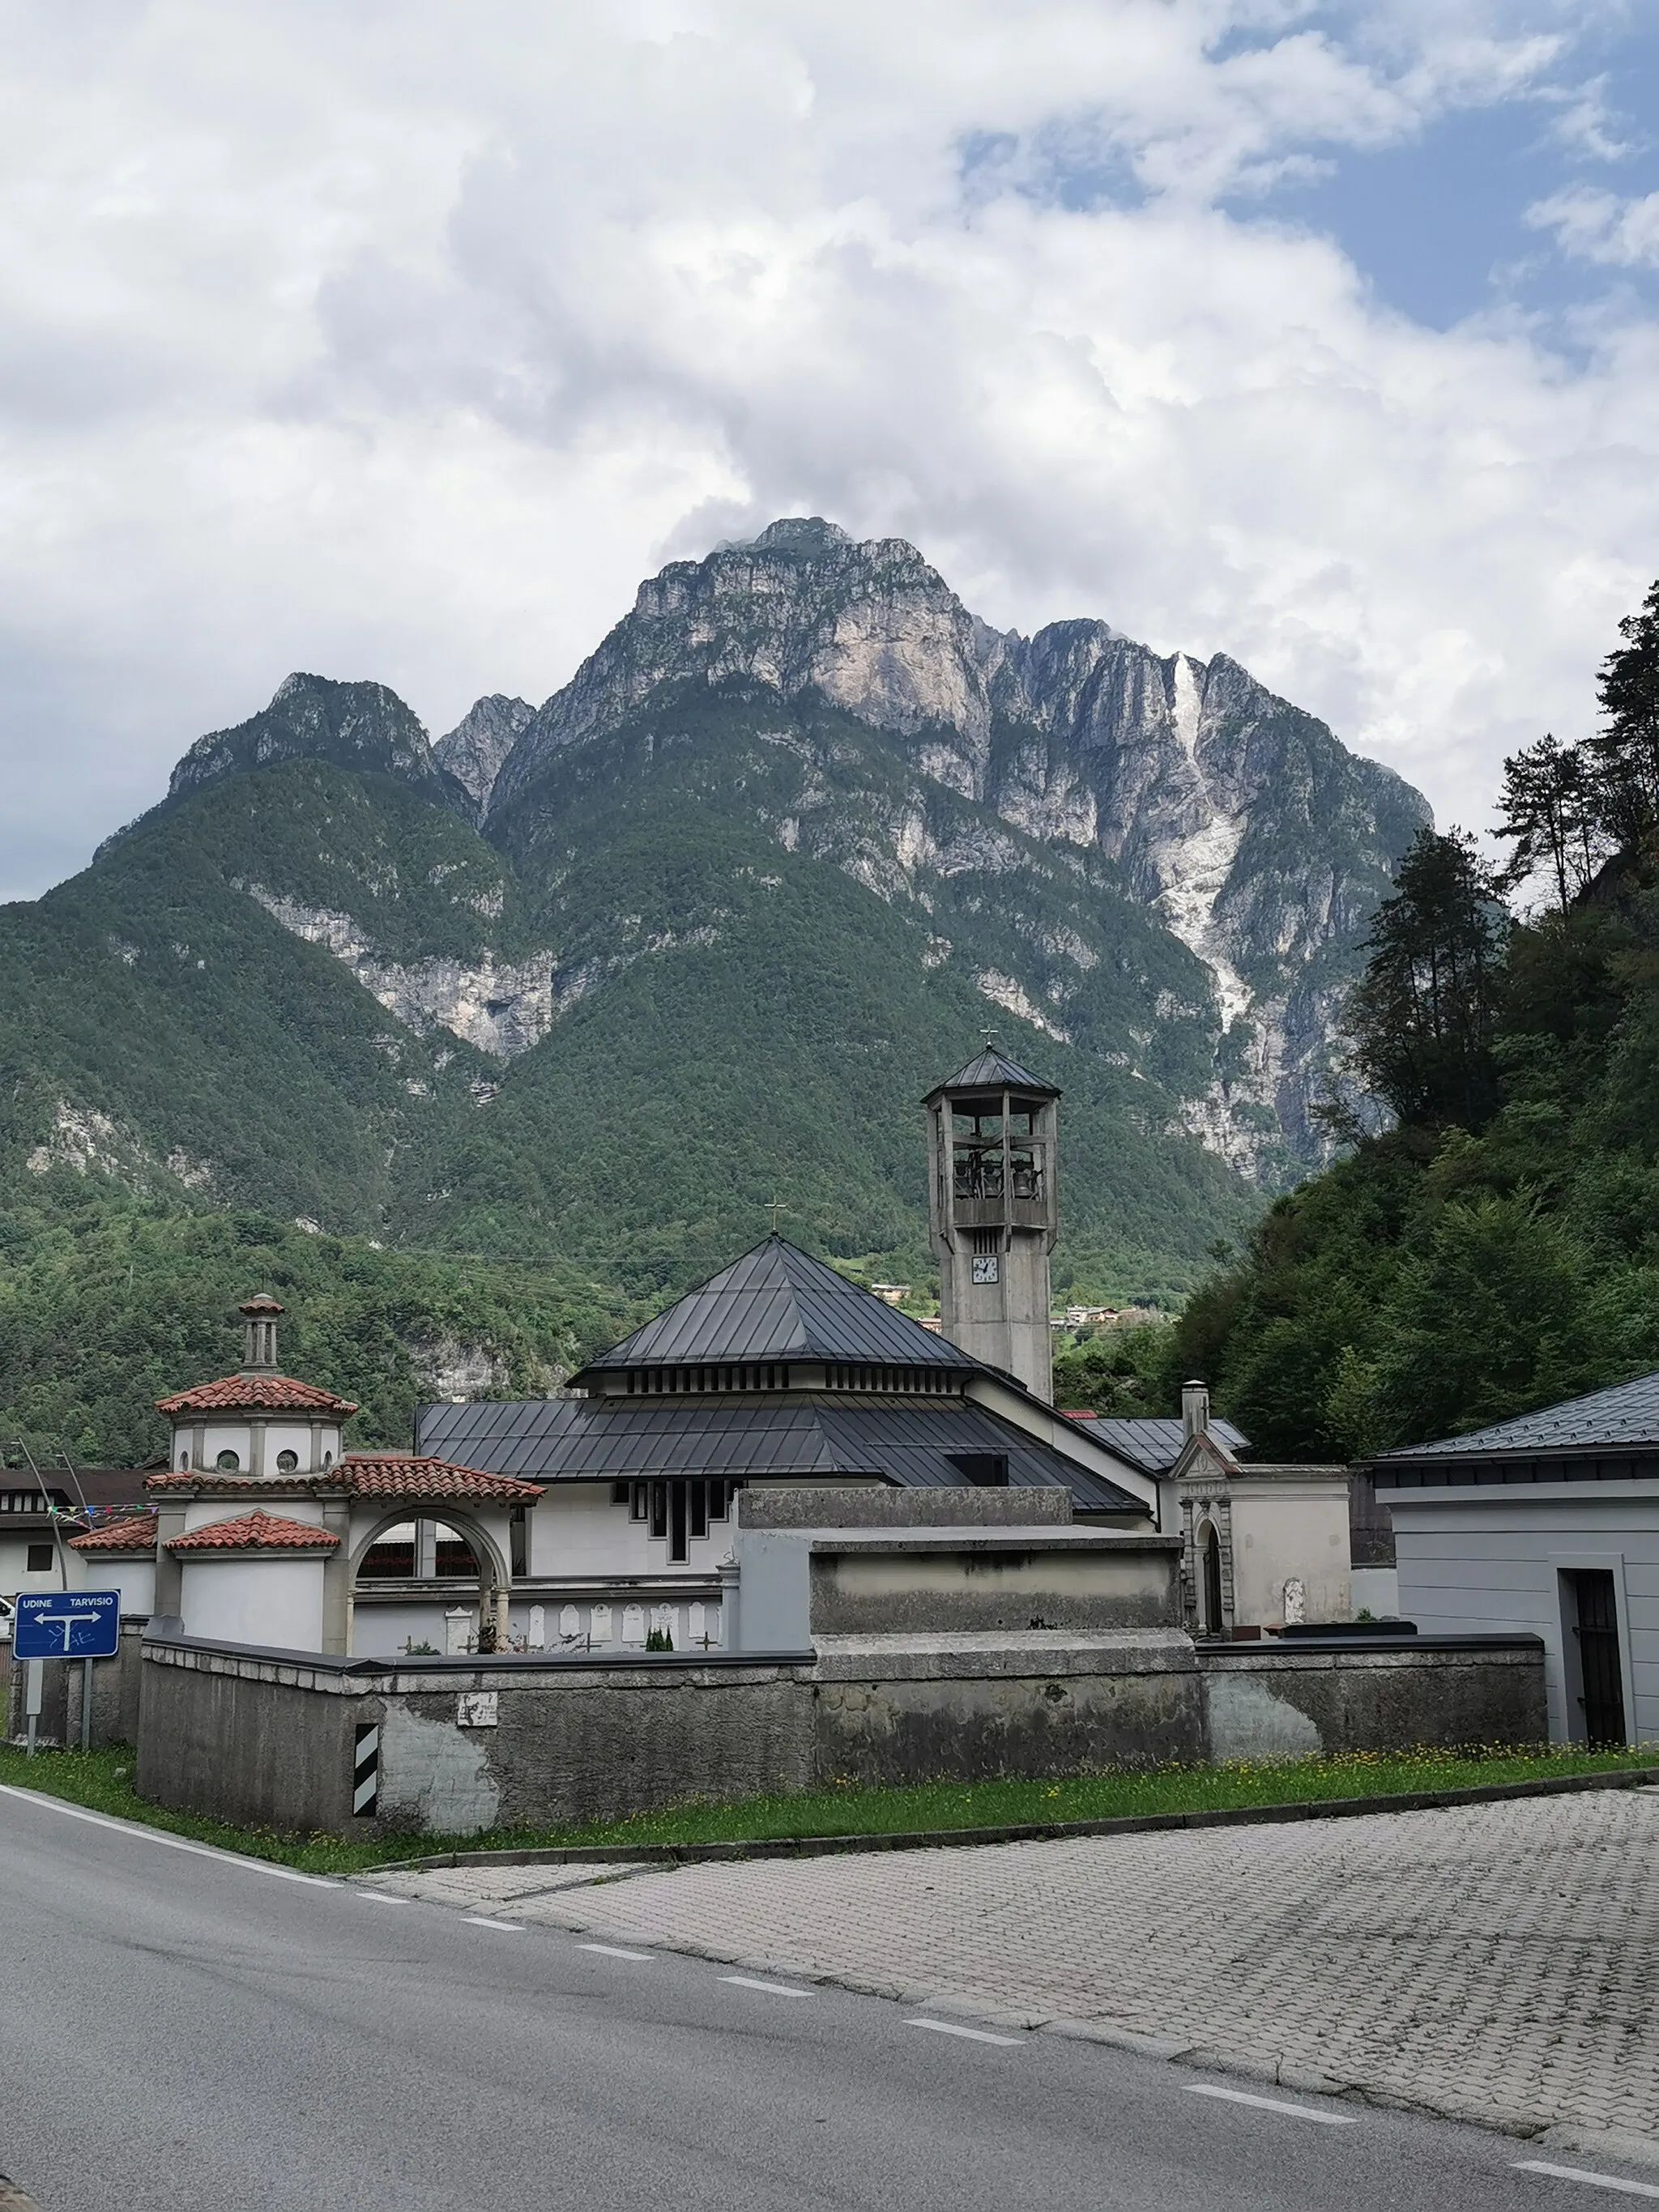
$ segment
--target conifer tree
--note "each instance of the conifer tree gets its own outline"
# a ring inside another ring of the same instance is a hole
[[[1395,896],[1379,908],[1368,941],[1370,963],[1347,1003],[1354,1071],[1404,1124],[1431,1127],[1453,1124],[1478,1131],[1499,1103],[1493,1048],[1497,993],[1509,922],[1494,873],[1479,857],[1473,837],[1456,828],[1443,835],[1425,828],[1400,864]]]

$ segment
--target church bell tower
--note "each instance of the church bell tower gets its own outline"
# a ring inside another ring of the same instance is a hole
[[[985,1051],[928,1094],[930,1242],[941,1269],[941,1334],[972,1357],[1012,1373],[1044,1402],[1052,1400],[1049,1256],[1057,1235],[1057,1101],[1060,1094],[1002,1055],[988,1042]]]

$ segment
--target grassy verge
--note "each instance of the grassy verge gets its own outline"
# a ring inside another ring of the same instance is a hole
[[[1424,1748],[1400,1754],[1366,1753],[1108,1771],[1053,1780],[939,1784],[884,1790],[840,1785],[802,1795],[760,1797],[728,1804],[696,1802],[614,1821],[534,1830],[505,1830],[462,1838],[403,1834],[363,1842],[239,1827],[155,1807],[134,1794],[131,1752],[43,1752],[33,1759],[0,1745],[0,1780],[214,1844],[317,1872],[345,1874],[441,1850],[679,1844],[1009,1826],[1414,1793],[1659,1765],[1657,1745],[1627,1751],[1592,1753],[1568,1748],[1498,1747],[1455,1753]]]

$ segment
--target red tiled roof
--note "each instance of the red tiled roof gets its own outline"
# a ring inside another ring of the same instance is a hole
[[[283,1411],[330,1413],[343,1418],[356,1413],[357,1406],[325,1390],[280,1375],[253,1374],[228,1376],[191,1388],[156,1402],[159,1411],[169,1416],[191,1413]]]
[[[461,1467],[432,1456],[402,1454],[345,1454],[333,1471],[354,1493],[420,1500],[469,1500],[504,1504],[533,1504],[542,1495],[542,1486]]]
[[[337,1549],[338,1536],[315,1525],[295,1521],[256,1509],[246,1514],[202,1526],[169,1541],[168,1551]]]
[[[154,1515],[142,1514],[99,1526],[69,1540],[70,1547],[81,1552],[135,1553],[153,1550],[156,1541],[156,1522]]]
[[[184,1488],[201,1488],[215,1492],[245,1491],[267,1493],[274,1484],[297,1484],[308,1487],[332,1477],[332,1469],[318,1475],[277,1476],[267,1479],[249,1474],[233,1474],[213,1468],[161,1471],[144,1478],[145,1492]]]

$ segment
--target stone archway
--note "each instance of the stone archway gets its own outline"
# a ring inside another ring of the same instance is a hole
[[[349,1642],[355,1650],[355,1608],[364,1564],[374,1547],[392,1528],[428,1519],[453,1529],[465,1540],[477,1570],[477,1595],[480,1649],[494,1649],[505,1628],[507,1595],[512,1583],[510,1564],[489,1527],[465,1503],[447,1499],[404,1499],[395,1504],[376,1500],[372,1512],[361,1507],[353,1513],[349,1542],[349,1589],[354,1626]]]

